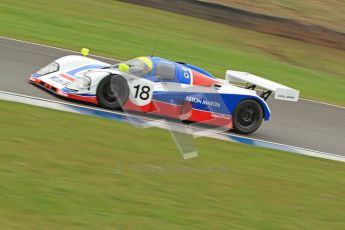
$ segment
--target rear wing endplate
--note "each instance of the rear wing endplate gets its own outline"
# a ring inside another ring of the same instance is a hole
[[[245,83],[247,84],[246,88],[250,89],[255,90],[256,87],[260,87],[264,90],[260,96],[266,100],[270,96],[273,91],[274,95],[274,98],[279,100],[292,101],[296,102],[299,98],[299,91],[283,85],[269,80],[246,72],[235,71],[231,70],[226,71],[225,79],[229,82]]]

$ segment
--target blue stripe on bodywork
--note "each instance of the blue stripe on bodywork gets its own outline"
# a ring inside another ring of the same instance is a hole
[[[89,94],[86,93],[82,94],[77,94],[80,96],[96,96],[96,94]]]
[[[215,77],[211,74],[205,70],[202,69],[196,66],[194,66],[190,64],[184,63],[186,64],[182,64],[180,65],[185,66],[200,73],[209,77],[213,79],[216,79],[216,77]]]
[[[35,73],[30,75],[32,76],[30,77],[37,78],[41,76],[42,75]]]
[[[74,93],[77,91],[64,87],[66,88],[62,88],[61,91],[67,93]]]
[[[64,87],[66,88],[62,88],[61,91],[67,93],[73,94],[81,96],[96,96],[96,94],[88,93],[86,93],[78,94],[77,91],[71,89]]]
[[[75,69],[71,70],[66,73],[72,76],[76,77],[76,74],[81,71],[91,69],[99,69],[107,66],[108,65],[92,64],[93,65],[88,65]],[[70,93],[75,94],[81,96],[95,96],[95,94],[78,94],[77,91],[70,89],[69,89],[65,87],[60,90],[66,93]]]
[[[191,78],[192,78],[190,70],[187,68],[182,66],[178,66],[181,68],[177,68],[178,78],[178,82],[182,84],[187,84],[187,85],[191,84]]]
[[[108,65],[93,64],[91,65],[89,65],[78,68],[67,72],[67,74],[71,75],[76,77],[75,74],[81,71],[89,69],[99,69],[107,66]]]
[[[153,93],[153,99],[159,101],[171,104],[182,105],[185,101],[189,101],[192,103],[192,107],[195,109],[229,115],[233,115],[232,114],[239,102],[240,102],[246,99],[252,99],[258,101],[262,105],[264,112],[264,119],[269,121],[270,112],[266,104],[261,102],[261,100],[254,96],[248,95],[227,94],[207,93],[202,93],[180,92],[173,92],[159,91]],[[207,105],[207,102],[212,103]]]

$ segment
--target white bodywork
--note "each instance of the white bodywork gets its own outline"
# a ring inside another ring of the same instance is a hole
[[[40,79],[58,89],[69,88],[80,91],[79,93],[96,93],[96,88],[100,80],[104,77],[105,73],[104,72],[99,74],[95,73],[93,79],[90,89],[82,89],[78,87],[78,79],[88,72],[88,71],[93,70],[92,68],[86,69],[79,72],[74,76],[64,77],[60,74],[65,74],[73,70],[87,66],[95,65],[104,66],[110,66],[110,64],[93,59],[85,57],[75,55],[66,56],[58,59],[55,62],[59,64],[59,70],[55,72],[41,76]]]
[[[111,66],[110,64],[86,57],[74,55],[71,55],[60,58],[55,61],[59,66],[59,70],[39,77],[41,81],[42,81],[54,87],[59,90],[65,89],[69,89],[74,90],[79,94],[85,94],[91,96],[95,96],[97,92],[98,85],[102,79],[111,74],[117,74],[122,76],[127,79],[130,91],[129,98],[133,103],[139,106],[142,106],[150,102],[150,100],[143,100],[134,97],[134,91],[136,91],[132,88],[139,84],[143,86],[149,86],[150,88],[154,88],[154,83],[148,80],[140,78],[136,76],[126,73],[120,71],[116,69],[100,69],[100,67],[107,67]],[[81,82],[84,77],[87,77],[91,79],[91,84],[87,87],[81,86]],[[73,76],[68,74],[71,70],[76,72]],[[149,92],[149,99],[153,98],[152,97],[153,91]],[[57,93],[64,96],[64,94],[62,91],[58,91]],[[82,69],[79,71],[74,71],[80,68]],[[84,68],[88,66],[91,68]],[[93,69],[92,66],[96,66]]]
[[[230,84],[229,82],[248,82],[269,90],[274,91],[276,99],[294,101],[298,100],[299,91],[297,91],[288,87],[268,80],[248,73],[229,70],[226,73],[226,79],[228,82],[218,79],[219,84],[216,84],[212,87],[203,87],[194,85],[169,82],[153,82],[146,79],[140,78],[113,68],[102,68],[111,66],[111,64],[86,57],[75,55],[70,55],[58,59],[54,62],[59,64],[59,70],[54,72],[38,77],[44,82],[58,89],[57,93],[64,96],[64,91],[60,90],[65,89],[74,90],[73,94],[95,97],[97,92],[97,87],[101,80],[110,74],[117,74],[123,76],[128,82],[130,93],[129,95],[132,102],[137,105],[142,106],[149,102],[151,100],[141,101],[133,96],[135,90],[132,88],[139,84],[151,87],[150,99],[152,96],[152,91],[163,91],[201,93],[210,93],[229,94],[248,95],[255,96],[265,104],[264,100],[258,96],[255,90],[247,89]],[[84,78],[88,78],[92,81],[87,87],[83,85]],[[71,70],[74,74],[69,74]]]
[[[144,81],[140,84],[150,85],[157,91],[193,92],[210,93],[215,93],[215,87],[203,87],[170,82],[152,82],[120,71],[116,69],[87,68],[78,72],[73,76],[69,76],[69,78],[63,77],[65,75],[70,71],[89,66],[97,65],[106,67],[111,66],[110,64],[86,57],[75,55],[70,55],[57,59],[55,62],[59,64],[59,70],[55,72],[41,76],[40,79],[58,89],[66,88],[78,91],[78,94],[85,94],[96,95],[98,84],[102,79],[110,74],[117,74],[121,75],[127,79],[129,83],[129,86],[133,85],[132,81]],[[218,93],[222,93],[241,94],[257,96],[255,91],[235,86],[227,83],[228,84],[221,84],[221,88],[217,89]],[[91,78],[91,85],[86,88],[80,87],[79,81],[84,76]],[[134,93],[130,93],[131,96]],[[138,104],[142,105],[142,102]]]

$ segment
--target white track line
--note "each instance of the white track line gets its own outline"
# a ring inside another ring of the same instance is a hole
[[[65,51],[70,52],[77,53],[81,53],[78,51],[70,50],[62,48],[47,45],[31,42],[30,42],[22,40],[10,38],[2,36],[0,36],[1,39],[11,40],[13,41],[20,42],[33,45],[49,48]],[[310,99],[300,98],[300,100],[303,100],[311,102],[320,104],[334,107],[342,109],[345,109],[345,107],[344,106],[336,105],[328,103],[312,100]],[[89,56],[93,57],[106,59],[114,61],[123,61],[121,60],[115,59],[107,57],[105,57],[97,55],[90,54]]]
[[[345,109],[345,106],[336,105],[324,102],[322,102],[314,100],[303,98],[299,98],[305,101],[316,103],[329,106],[339,108],[341,109]]]
[[[226,133],[213,130],[207,130],[200,128],[196,127],[192,127],[192,129],[196,130],[196,136],[199,136],[198,132],[201,134],[200,137],[206,137],[228,141],[237,142],[244,144],[244,142],[239,141],[234,138],[238,138],[253,141],[250,145],[267,148],[280,150],[302,155],[310,156],[315,157],[342,162],[345,162],[345,156],[336,154],[319,151],[295,146],[289,145],[273,142],[263,140],[234,134]],[[164,124],[168,121],[153,119],[148,117],[132,114],[126,114],[119,112],[111,111],[100,108],[76,104],[71,103],[52,100],[36,97],[19,94],[0,90],[0,100],[4,100],[17,102],[42,107],[61,110],[69,112],[76,112],[72,110],[59,108],[57,105],[62,105],[75,107],[98,111],[125,116],[146,120],[151,122],[154,127],[166,129]],[[27,102],[25,99],[34,100],[42,102],[52,103],[56,106],[48,106],[41,103],[33,102]],[[175,126],[182,126],[186,127],[186,125],[180,124],[173,122],[167,122]],[[8,95],[14,97],[19,97],[19,99],[4,97],[1,95]],[[204,134],[200,133],[204,132]]]
[[[19,42],[28,44],[38,46],[54,49],[63,51],[76,53],[80,54],[80,51],[70,50],[58,47],[36,43],[22,40],[10,38],[2,36],[0,36],[1,39],[4,39]],[[105,57],[97,55],[96,55],[91,54],[87,56],[90,56],[98,58],[106,59],[114,61],[120,61],[122,60],[112,59],[114,58]]]

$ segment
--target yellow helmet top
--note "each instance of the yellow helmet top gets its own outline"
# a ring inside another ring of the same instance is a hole
[[[137,57],[139,58],[135,58],[145,63],[151,72],[153,65],[152,60],[148,57]]]

